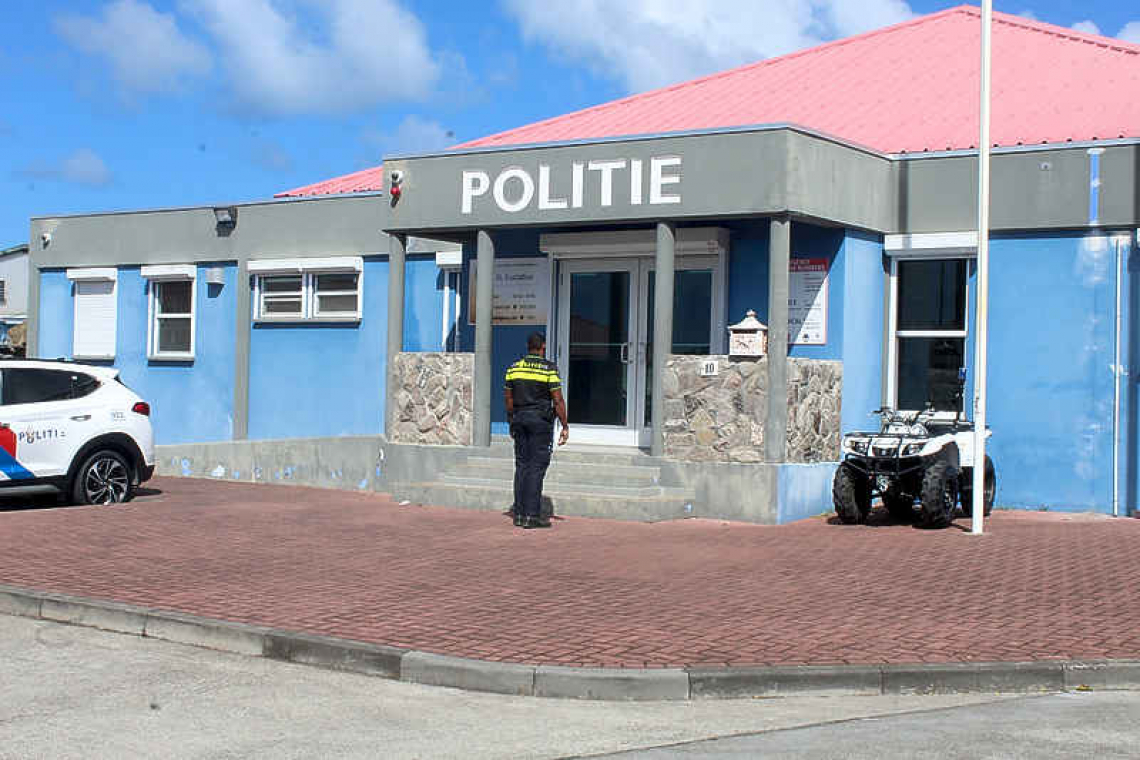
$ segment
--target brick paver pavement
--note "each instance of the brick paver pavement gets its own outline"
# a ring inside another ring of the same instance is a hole
[[[152,485],[161,492],[115,508],[19,508],[10,499],[0,505],[0,583],[458,656],[533,664],[638,667],[975,661],[1140,657],[1140,521],[1093,516],[999,511],[987,522],[987,536],[969,536],[964,518],[948,531],[925,531],[899,525],[846,527],[817,518],[777,528],[699,519],[653,524],[570,518],[545,531],[514,529],[501,514],[398,504],[383,496],[327,490],[161,478]]]

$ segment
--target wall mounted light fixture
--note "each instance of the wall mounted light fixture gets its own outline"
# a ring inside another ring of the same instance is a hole
[[[227,226],[232,227],[236,225],[237,215],[237,208],[232,205],[227,207],[214,207],[213,211],[216,221],[219,226]]]

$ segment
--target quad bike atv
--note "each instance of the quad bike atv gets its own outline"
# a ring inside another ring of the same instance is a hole
[[[973,457],[973,424],[960,418],[960,412],[936,411],[933,402],[922,412],[900,412],[889,409],[880,409],[881,425],[879,431],[846,434],[842,444],[843,458],[833,480],[833,501],[839,520],[850,525],[866,522],[874,496],[879,496],[892,518],[899,521],[914,520],[917,501],[919,522],[925,527],[940,528],[950,525],[959,503],[967,515],[972,514]],[[991,458],[985,456],[984,514],[989,515],[993,506],[997,475]],[[959,410],[965,373],[961,370],[951,399],[958,400],[954,407]]]

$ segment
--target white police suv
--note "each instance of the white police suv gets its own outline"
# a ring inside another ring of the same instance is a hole
[[[154,448],[149,405],[119,380],[119,370],[64,361],[10,359],[0,360],[0,487],[51,485],[61,490],[74,502],[84,504],[105,504],[130,500],[137,485],[151,478],[154,471]]]

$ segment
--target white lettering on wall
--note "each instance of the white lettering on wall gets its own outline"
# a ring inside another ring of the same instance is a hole
[[[590,161],[587,166],[587,170],[600,172],[600,206],[605,207],[612,206],[613,171],[625,168],[626,162],[623,158],[615,160]]]
[[[681,165],[682,159],[678,155],[668,157],[655,157],[651,159],[650,174],[650,188],[649,201],[650,205],[667,204],[681,204],[681,195],[665,194],[661,191],[664,185],[680,184],[681,179],[680,174],[664,175],[664,168]]]
[[[510,167],[499,174],[494,183],[493,190],[493,196],[496,203],[501,210],[510,213],[515,213],[527,207],[533,199],[535,188],[534,182],[530,174],[520,167]],[[515,201],[508,201],[506,195],[506,184],[512,179],[516,179],[521,185],[521,192]]]
[[[490,179],[487,173],[480,171],[462,171],[462,214],[472,214],[473,198],[486,193],[490,185]]]
[[[570,197],[552,195],[557,179],[561,178],[561,187],[566,188],[565,169],[543,163],[537,166],[537,183],[532,172],[518,166],[506,167],[492,180],[487,172],[476,170],[463,170],[461,177],[461,210],[463,214],[473,214],[479,198],[490,195],[498,209],[507,213],[517,213],[535,205],[538,211],[554,211],[588,207],[608,208],[614,205],[615,182],[628,180],[630,206],[681,204],[682,156],[660,156],[650,158],[647,173],[642,159],[605,159],[571,163],[569,169]],[[623,201],[624,185],[618,185],[619,201]]]
[[[567,200],[564,198],[550,198],[550,166],[544,164],[539,166],[538,201],[538,208],[541,210],[556,209],[563,209],[567,208]]]

